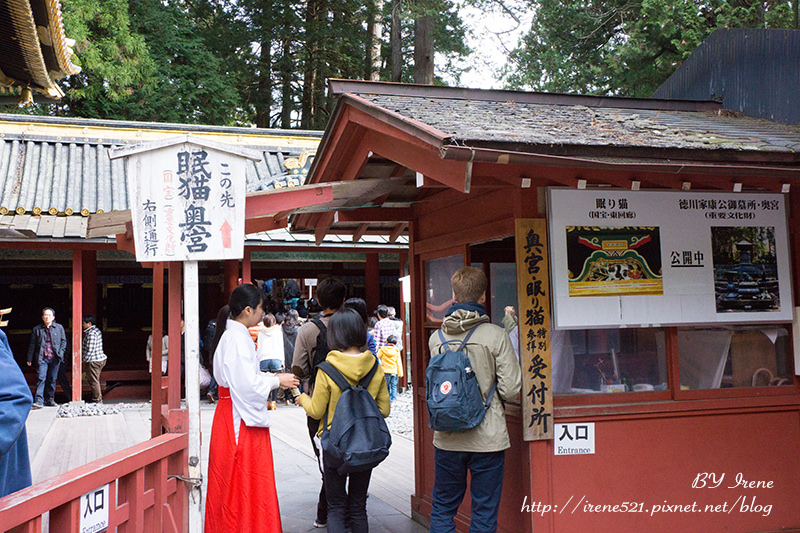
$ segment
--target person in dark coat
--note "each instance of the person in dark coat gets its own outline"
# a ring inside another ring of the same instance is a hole
[[[25,424],[31,408],[33,399],[23,374],[13,356],[5,333],[0,329],[0,373],[3,377],[0,388],[0,498],[31,485],[31,472]]]
[[[66,334],[62,325],[55,322],[55,314],[53,308],[45,307],[42,312],[42,324],[38,324],[33,328],[30,338],[27,356],[27,363],[30,367],[35,359],[38,364],[37,368],[38,378],[37,386],[33,408],[38,409],[44,405],[55,406],[55,386],[59,368],[64,361],[67,344]]]

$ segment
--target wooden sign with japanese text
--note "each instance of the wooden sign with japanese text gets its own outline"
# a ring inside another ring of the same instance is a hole
[[[551,351],[550,353],[550,307],[549,268],[546,221],[542,219],[516,219],[515,226],[516,265],[519,317],[518,329],[522,380],[521,402],[522,406],[523,435],[525,441],[554,439]]]
[[[245,170],[245,159],[239,155],[187,142],[128,155],[128,180],[137,262],[238,259],[243,257],[244,238]]]

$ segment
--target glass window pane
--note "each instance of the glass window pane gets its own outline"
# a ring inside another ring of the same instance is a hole
[[[450,256],[431,260],[424,262],[425,282],[426,321],[442,321],[449,306],[453,303],[450,279],[456,270],[464,266],[464,254]]]
[[[551,349],[553,368],[553,389],[556,394],[574,394],[666,390],[668,381],[666,363],[665,334],[662,328],[573,330],[554,330],[551,336]]]
[[[791,385],[791,348],[788,324],[749,326],[736,325],[723,327],[693,328],[682,328],[678,330],[679,369],[681,388],[689,390],[782,385]]]
[[[490,263],[490,285],[491,289],[490,302],[490,311],[493,323],[502,327],[505,314],[505,307],[510,306],[516,308],[516,267],[515,263]]]

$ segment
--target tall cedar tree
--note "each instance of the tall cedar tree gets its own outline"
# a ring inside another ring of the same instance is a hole
[[[637,3],[623,0],[531,0],[530,8],[536,12],[531,28],[511,55],[505,78],[508,88],[541,90],[554,92],[648,97],[668,78],[715,28],[790,28],[794,20],[791,3],[784,1],[753,2],[749,0],[645,0]]]
[[[260,127],[324,129],[334,100],[327,93],[328,78],[364,79],[378,65],[381,79],[390,80],[390,24],[399,23],[403,62],[400,77],[404,82],[413,80],[413,22],[422,13],[432,18],[433,53],[442,64],[437,72],[448,72],[456,78],[462,69],[457,60],[470,53],[464,44],[465,29],[452,0],[426,0],[422,10],[418,0],[383,2],[381,18],[374,11],[382,2],[357,0],[63,0],[66,34],[78,41],[76,61],[84,71],[61,82],[67,95],[57,106],[38,106],[22,113],[54,113],[95,118],[237,125],[255,124]],[[368,31],[370,21],[380,20],[381,30]],[[381,42],[375,44],[373,36],[380,34]],[[379,47],[380,58],[373,54]]]

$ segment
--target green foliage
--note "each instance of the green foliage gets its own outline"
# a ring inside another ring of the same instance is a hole
[[[19,112],[65,115],[109,119],[233,125],[321,129],[326,124],[333,99],[325,94],[327,78],[362,79],[367,72],[366,61],[371,40],[366,30],[376,4],[361,0],[62,0],[66,34],[77,41],[75,61],[84,71],[61,82],[66,95],[58,105],[36,107]],[[439,71],[456,73],[466,68],[460,60],[470,52],[464,44],[465,30],[452,0],[408,0],[402,5],[404,58],[407,65],[404,80],[413,77],[413,18],[424,10],[434,16],[434,42]],[[385,0],[383,7],[382,79],[389,79],[388,69],[391,2]]]
[[[791,4],[785,1],[751,2],[747,0],[730,1],[656,0],[631,1],[627,0],[530,0],[531,8],[537,11],[530,30],[510,56],[509,66],[504,74],[508,88],[527,88],[554,92],[648,97],[716,28],[790,28],[792,23]]]
[[[131,98],[135,91],[145,88],[151,81],[155,71],[155,66],[149,54],[143,36],[131,31],[127,0],[64,0],[62,4],[64,9],[64,21],[66,34],[77,41],[75,63],[82,67],[82,72],[78,75],[69,77],[62,85],[67,96],[59,107],[61,112],[72,115],[100,118],[120,118],[132,109]]]

